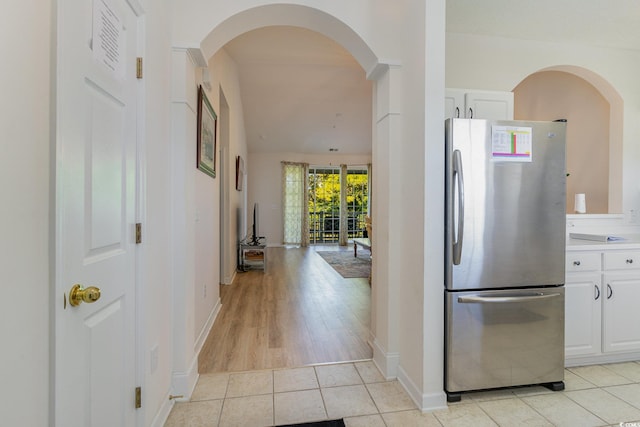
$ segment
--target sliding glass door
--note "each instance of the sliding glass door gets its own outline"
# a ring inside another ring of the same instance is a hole
[[[365,224],[365,218],[368,214],[368,202],[369,198],[368,177],[367,169],[347,169],[347,177],[346,190],[348,237],[350,239],[363,237],[366,231]]]
[[[365,218],[367,214],[368,196],[368,177],[366,168],[347,168],[347,178],[345,184],[340,181],[340,167],[332,167],[310,166],[308,185],[310,243],[337,243],[339,239],[340,223],[341,216],[346,216],[348,238],[362,237],[365,229]],[[340,197],[341,191],[346,192],[346,209],[340,210]]]

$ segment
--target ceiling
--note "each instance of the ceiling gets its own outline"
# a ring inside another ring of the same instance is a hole
[[[241,94],[249,152],[272,152],[329,153],[329,149],[339,149],[338,154],[354,154],[371,153],[372,111],[372,82],[366,79],[364,71],[349,52],[330,39],[316,32],[296,27],[276,26],[262,28],[245,33],[230,41],[224,48],[237,64],[240,78]]]
[[[230,41],[224,48],[238,66],[248,148],[250,152],[329,153],[329,149],[338,149],[339,154],[371,154],[372,82],[366,79],[364,70],[344,48],[319,33],[297,27],[275,26],[262,28],[245,33]],[[447,0],[446,31],[554,42],[585,44],[596,46],[640,50],[640,0],[538,0],[534,1],[514,0]]]
[[[570,43],[606,47],[640,50],[640,1],[636,0],[537,0],[533,1],[519,0],[447,0],[446,5],[447,20],[446,25],[447,32],[464,33],[517,38],[529,40]]]

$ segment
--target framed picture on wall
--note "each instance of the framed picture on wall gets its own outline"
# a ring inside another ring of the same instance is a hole
[[[242,191],[243,187],[244,167],[244,162],[241,156],[237,156],[236,161],[236,190],[238,191]]]
[[[198,89],[197,120],[197,168],[214,178],[216,177],[216,141],[217,117],[201,85]]]

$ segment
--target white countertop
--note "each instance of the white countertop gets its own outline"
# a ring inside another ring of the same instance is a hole
[[[605,235],[613,236],[622,238],[624,240],[620,240],[605,242],[589,240],[575,239],[571,239],[567,234],[566,246],[566,250],[570,251],[581,250],[600,250],[623,249],[640,249],[640,234],[626,234],[604,234]],[[596,233],[600,236],[604,233]]]

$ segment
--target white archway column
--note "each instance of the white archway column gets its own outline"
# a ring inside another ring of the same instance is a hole
[[[194,333],[195,269],[195,187],[196,132],[197,98],[195,72],[197,67],[207,66],[199,49],[173,47],[172,52],[171,95],[171,160],[170,169],[172,176],[171,196],[172,216],[171,228],[172,256],[173,319],[172,348],[172,381],[171,394],[184,396],[180,400],[188,400],[198,379],[197,353],[194,347],[195,339]]]
[[[424,263],[423,326],[423,370],[422,395],[418,406],[424,410],[434,410],[447,407],[443,383],[444,375],[444,206],[445,202],[444,185],[444,114],[445,84],[445,15],[446,3],[438,0],[430,0],[426,2],[425,17],[425,64],[424,157],[424,255]]]
[[[393,223],[398,224],[401,219],[402,204],[393,197],[398,194],[399,176],[390,172],[394,169],[394,162],[400,161],[393,148],[394,142],[398,143],[402,137],[401,92],[401,68],[399,64],[379,64],[368,73],[367,78],[375,81],[373,97],[373,134],[372,163],[375,167],[371,185],[375,192],[372,200],[373,244],[372,303],[371,344],[373,348],[373,360],[386,378],[394,378],[398,376],[399,357],[398,326],[398,283],[394,279],[393,265],[398,265],[394,258],[402,255],[402,248],[397,247],[398,239],[389,239]]]

